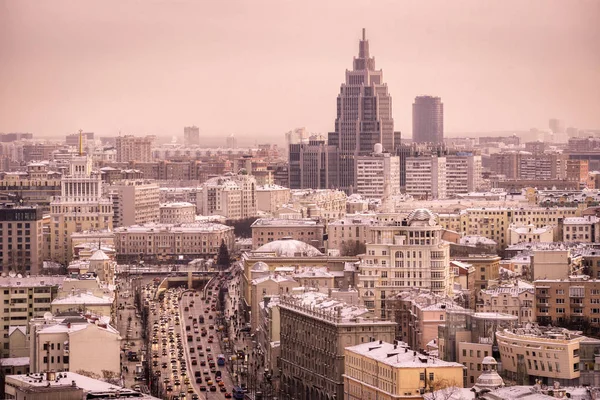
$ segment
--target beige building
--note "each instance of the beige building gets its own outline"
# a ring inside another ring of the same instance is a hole
[[[138,226],[121,227],[115,229],[115,245],[118,261],[138,261],[140,257],[150,260],[161,261],[166,261],[178,259],[189,260],[200,258],[213,257],[217,255],[222,241],[227,245],[228,249],[234,249],[234,238],[233,227],[214,223],[194,223],[177,225],[165,224],[149,224]]]
[[[29,163],[25,172],[0,172],[0,194],[5,195],[13,195],[17,192],[23,200],[23,205],[36,205],[46,212],[50,211],[50,203],[53,197],[61,194],[61,173],[50,170],[49,165],[44,162]]]
[[[293,208],[301,210],[303,217],[312,218],[321,218],[328,221],[339,219],[346,215],[346,206],[347,196],[344,191],[331,189],[297,189],[291,191],[291,203]]]
[[[562,241],[567,242],[596,243],[600,242],[600,220],[598,217],[591,215],[587,215],[580,217],[575,217],[565,218],[563,221],[563,230]]]
[[[197,200],[198,214],[203,215],[220,215],[230,219],[239,219],[253,217],[257,215],[256,191],[256,179],[251,175],[239,174],[235,175],[231,174],[229,175],[212,178],[203,183],[200,190],[197,194]]]
[[[464,367],[461,363],[443,361],[412,350],[405,343],[399,342],[391,343],[379,340],[353,346],[345,348],[344,399],[351,400],[365,400],[422,399],[424,393],[448,387],[463,388],[465,384],[463,375]]]
[[[284,399],[323,400],[335,398],[340,399],[344,398],[344,354],[347,347],[380,340],[390,342],[394,340],[396,323],[375,319],[366,309],[356,306],[349,306],[342,302],[329,298],[327,294],[315,292],[308,292],[294,296],[282,296],[280,300],[281,338],[281,386]]]
[[[482,164],[481,155],[473,154],[473,152],[457,152],[454,154],[449,154],[445,156],[446,164],[446,178],[447,186],[446,191],[449,198],[462,194],[466,194],[480,190],[483,184],[482,173]]]
[[[269,274],[267,275],[253,279],[251,283],[251,297],[252,301],[251,306],[251,320],[250,320],[252,332],[256,330],[260,324],[261,312],[261,306],[264,302],[265,297],[271,297],[275,295],[281,295],[293,293],[293,289],[299,287],[299,283],[289,276],[286,276],[278,274]]]
[[[43,254],[44,239],[43,238],[43,218],[42,209],[35,207],[23,206],[19,206],[11,204],[0,205],[0,265],[2,272],[7,273],[11,271],[24,274],[37,274],[41,273],[44,259]]]
[[[159,222],[159,185],[148,180],[121,180],[105,188],[113,201],[113,227],[127,226]]]
[[[308,219],[310,218],[298,219],[264,218],[259,218],[251,225],[252,234],[253,250],[270,242],[289,238],[304,242],[318,248],[323,247],[323,237],[325,228],[323,223],[316,219]]]
[[[386,315],[386,299],[397,293],[414,288],[426,289],[440,295],[451,294],[453,290],[453,276],[450,271],[449,244],[441,239],[442,229],[435,214],[425,209],[417,209],[410,213],[406,219],[378,225],[371,228],[371,240],[366,243],[366,254],[360,255],[361,261],[359,266],[358,289],[366,307],[382,317]]]
[[[532,269],[530,279],[533,281],[543,279],[566,279],[573,273],[574,255],[572,256],[570,249],[562,246],[549,246],[546,248],[538,248],[534,249],[532,259]]]
[[[332,222],[328,224],[327,229],[328,238],[327,245],[327,249],[335,249],[339,250],[341,254],[346,254],[352,252],[356,254],[364,252],[363,246],[371,239],[371,227],[376,224],[376,219],[374,214],[358,214],[354,215],[346,215],[346,217]]]
[[[289,203],[291,196],[289,188],[276,185],[264,185],[256,187],[256,198],[257,210],[269,213],[273,213],[283,205]]]
[[[467,257],[457,257],[456,260],[470,264],[475,268],[474,279],[474,295],[477,296],[479,290],[485,289],[491,284],[497,283],[499,276],[499,265],[501,258],[494,254],[474,254]]]
[[[512,224],[509,227],[509,245],[512,245],[520,243],[549,243],[554,241],[554,229],[552,226],[536,227],[532,224],[523,226]]]
[[[72,260],[72,252],[71,233],[84,231],[112,229],[113,219],[113,205],[111,200],[102,196],[100,173],[92,172],[91,158],[84,156],[74,156],[70,164],[70,173],[62,178],[62,186],[61,195],[53,200],[51,204],[50,241],[50,254],[52,261],[66,264]]]
[[[519,324],[531,323],[536,321],[535,292],[534,286],[526,281],[517,280],[512,283],[501,284],[479,292],[476,307],[476,312],[490,312],[507,314],[517,316]]]
[[[50,304],[57,294],[65,279],[64,276],[55,277],[49,276],[32,276],[24,277],[15,275],[0,278],[0,294],[4,309],[3,315],[4,319],[3,330],[2,328],[3,335],[0,336],[2,357],[6,357],[10,355],[9,337],[14,328],[27,326],[29,319],[33,317],[40,317],[51,310]]]
[[[588,338],[562,328],[539,328],[535,327],[530,329],[525,328],[499,331],[496,335],[504,372],[519,384],[532,382],[538,379],[547,385],[558,381],[562,386],[578,385],[581,371],[580,364],[580,345]]]
[[[177,202],[173,203],[166,203],[160,204],[160,224],[183,224],[191,223],[195,222],[196,211],[196,207],[194,204],[186,202]]]
[[[30,322],[30,367],[32,372],[63,371],[69,371],[73,372],[82,371],[91,372],[102,376],[104,370],[120,374],[120,348],[121,338],[118,331],[107,323],[107,319],[100,319],[82,316],[48,319],[35,319]]]
[[[464,235],[471,236],[481,235],[497,242],[500,248],[504,248],[510,244],[509,225],[514,224],[520,226],[534,225],[537,229],[547,226],[557,227],[562,219],[581,215],[582,209],[574,207],[533,207],[521,208],[499,207],[487,207],[483,208],[466,208],[458,214],[440,214],[440,223],[444,228],[456,231]],[[560,241],[559,229],[555,229],[555,241]]]
[[[138,137],[131,135],[124,136],[120,136],[116,138],[116,162],[129,162],[133,161],[140,162],[152,162],[152,147],[154,139],[152,136]]]
[[[423,351],[427,349],[428,344],[438,338],[438,327],[446,323],[446,313],[449,311],[457,311],[464,310],[462,306],[457,305],[450,297],[438,295],[426,290],[413,289],[408,291],[404,291],[387,299],[386,304],[386,318],[398,323],[397,337],[404,342],[411,348],[419,351]]]
[[[537,317],[537,321],[541,324],[546,324],[559,325],[567,323],[572,323],[577,324],[585,321],[594,327],[600,327],[600,280],[596,279],[591,279],[587,276],[572,276],[567,279],[542,279],[534,281]]]

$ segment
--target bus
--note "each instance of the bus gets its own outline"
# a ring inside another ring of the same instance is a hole
[[[225,358],[224,354],[219,354],[217,357],[217,365],[220,366],[224,366],[225,364]]]
[[[239,400],[243,400],[245,397],[245,395],[244,395],[246,391],[242,388],[238,386],[235,386],[232,391],[233,399]]]

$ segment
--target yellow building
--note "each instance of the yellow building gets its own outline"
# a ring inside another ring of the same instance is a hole
[[[380,340],[345,348],[344,400],[380,400],[403,399],[423,399],[423,393],[452,386],[461,388],[465,387],[464,376],[464,366],[460,363],[444,361],[421,354],[411,350],[403,342],[389,343]]]

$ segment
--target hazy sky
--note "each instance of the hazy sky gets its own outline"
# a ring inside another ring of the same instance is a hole
[[[548,117],[557,117],[578,128],[600,128],[600,1],[555,0],[451,0],[430,1],[276,0],[98,1],[0,0],[0,132],[18,131],[57,136],[83,129],[100,135],[133,134],[182,135],[183,126],[196,124],[207,137],[232,133],[241,138],[255,137],[259,142],[283,137],[285,131],[301,126],[323,134],[333,129],[336,99],[346,69],[351,68],[353,56],[357,54],[361,28],[366,27],[371,50],[393,97],[395,128],[411,136],[411,105],[415,95],[428,94],[443,97],[446,132],[546,128]]]

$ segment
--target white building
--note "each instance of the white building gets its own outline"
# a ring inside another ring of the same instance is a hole
[[[160,189],[157,183],[147,180],[124,180],[107,187],[107,191],[113,202],[113,227],[136,225],[157,222],[159,221],[159,193]]]
[[[356,193],[357,193],[368,199],[381,199],[385,196],[392,196],[400,193],[400,158],[387,153],[381,153],[381,148],[376,146],[375,152],[370,156],[361,156],[357,158],[356,167]]]
[[[304,217],[313,218],[322,218],[329,221],[344,217],[346,213],[346,204],[347,196],[344,191],[329,189],[299,189],[291,191],[291,203],[294,208],[300,210]]]
[[[172,203],[166,203],[160,204],[160,224],[170,224],[191,223],[195,222],[196,211],[196,207],[194,204],[187,202],[176,202]]]
[[[101,175],[97,172],[92,172],[92,159],[86,156],[74,156],[70,162],[68,175],[63,175],[61,182],[61,195],[51,202],[50,207],[51,220],[50,225],[50,254],[51,260],[65,264],[72,260],[71,248],[71,233],[91,230],[112,229],[113,223],[113,205],[110,199],[103,197],[101,185]]]
[[[583,217],[575,217],[565,218],[563,221],[563,242],[569,242],[596,243],[600,242],[599,224],[600,220],[598,217],[588,215]]]
[[[480,155],[475,155],[471,152],[458,152],[454,155],[445,155],[446,163],[447,197],[452,197],[461,194],[473,192],[481,188],[482,180],[482,161]]]
[[[435,156],[420,156],[416,157],[407,157],[406,162],[406,193],[416,198],[423,199],[446,199],[447,193],[446,158]]]
[[[106,322],[110,319],[80,316],[59,318],[51,317],[31,320],[29,327],[30,337],[30,372],[63,371],[83,371],[95,373],[102,376],[104,370],[120,374],[120,348],[121,338],[118,331]]]

